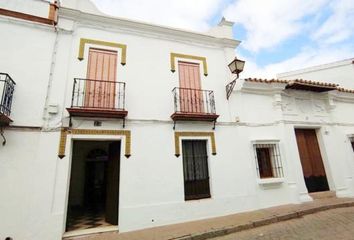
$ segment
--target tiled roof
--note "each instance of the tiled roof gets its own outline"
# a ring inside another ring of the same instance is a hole
[[[294,80],[289,80],[289,84],[291,85],[297,83],[310,85],[322,87],[331,87],[335,88],[339,85],[337,84],[322,82],[307,80],[300,79],[296,79]]]
[[[352,89],[347,89],[338,87],[337,90],[341,92],[352,93],[354,93],[354,90]]]
[[[269,79],[252,78],[248,78],[244,80],[246,81],[253,82],[272,83],[286,83],[290,85],[297,83],[310,85],[322,87],[337,87],[338,85],[339,84],[327,83],[323,82],[315,81],[301,79],[287,80],[277,79],[273,79],[267,80]]]
[[[251,78],[246,78],[245,81],[254,82],[269,83],[286,83],[290,82],[288,80],[272,79],[269,80],[269,79],[252,78]]]
[[[340,92],[353,93],[354,93],[354,90],[342,88],[337,84],[323,82],[315,81],[300,79],[289,80],[277,79],[272,79],[250,78],[246,78],[245,81],[249,82],[260,83],[264,83],[268,84],[275,83],[279,83],[286,84],[286,88],[289,89],[307,90],[320,92],[323,91],[336,90]]]

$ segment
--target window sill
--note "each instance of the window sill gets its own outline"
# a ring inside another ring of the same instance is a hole
[[[280,184],[284,182],[284,178],[265,178],[263,179],[259,179],[257,180],[258,184],[262,185],[271,184]]]

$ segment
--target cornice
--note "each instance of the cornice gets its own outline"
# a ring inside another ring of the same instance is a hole
[[[281,94],[285,89],[286,84],[284,83],[269,84],[265,84],[259,83],[261,84],[253,83],[249,83],[246,81],[245,81],[241,89],[241,92],[246,93],[264,95],[268,95]]]
[[[354,95],[353,93],[349,93],[337,91],[331,91],[329,94],[330,97],[335,100],[338,101],[349,103],[354,103]]]
[[[270,84],[258,83],[251,82],[253,83],[244,82],[243,86],[240,89],[242,93],[254,94],[259,95],[268,95],[281,94],[290,97],[296,97],[305,98],[303,97],[320,99],[324,100],[330,98],[338,101],[350,103],[354,103],[354,94],[350,92],[345,92],[336,90],[328,91],[330,92],[317,93],[309,91],[301,91],[285,89],[286,84],[282,83],[274,83]]]
[[[323,100],[327,100],[328,98],[328,92],[317,92],[305,91],[301,91],[285,89],[282,93],[283,96],[296,98],[305,99],[312,99]]]
[[[163,38],[171,39],[176,40],[176,38],[179,40],[184,40],[189,42],[192,40],[203,44],[210,45],[218,46],[222,47],[235,48],[240,44],[240,41],[232,39],[221,38],[217,38],[206,34],[183,30],[175,28],[166,27],[158,25],[154,25],[146,23],[108,16],[97,15],[80,11],[75,9],[65,8],[63,7],[59,9],[59,18],[61,17],[75,21],[81,23],[85,23],[92,26],[102,27],[109,27],[113,29],[125,29],[131,32],[142,33],[140,34],[155,36],[157,35]],[[59,22],[60,25],[60,19]]]

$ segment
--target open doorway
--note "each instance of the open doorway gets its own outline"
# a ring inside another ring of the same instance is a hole
[[[295,131],[299,153],[302,167],[306,186],[309,193],[315,192],[328,191],[329,189],[325,170],[319,146],[315,129],[295,129]]]
[[[74,141],[73,146],[72,162],[70,184],[68,205],[66,227],[66,231],[82,230],[87,229],[110,226],[118,225],[119,187],[120,159],[120,151],[121,145],[120,141],[83,141]]]

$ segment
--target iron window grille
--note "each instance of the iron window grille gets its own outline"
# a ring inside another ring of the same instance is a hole
[[[209,179],[208,163],[207,148],[206,149],[207,141],[205,140],[183,140],[182,143],[183,160],[184,180],[184,186],[185,200],[193,200],[197,199],[210,198],[211,196],[210,192]]]
[[[282,178],[284,177],[281,156],[278,143],[254,143],[253,146],[254,153],[257,171],[258,178],[262,179],[269,178]]]
[[[10,76],[6,73],[0,73],[0,95],[1,99],[0,106],[0,114],[4,114],[6,116],[10,116],[11,110],[12,101],[13,97],[14,89],[16,84]]]

